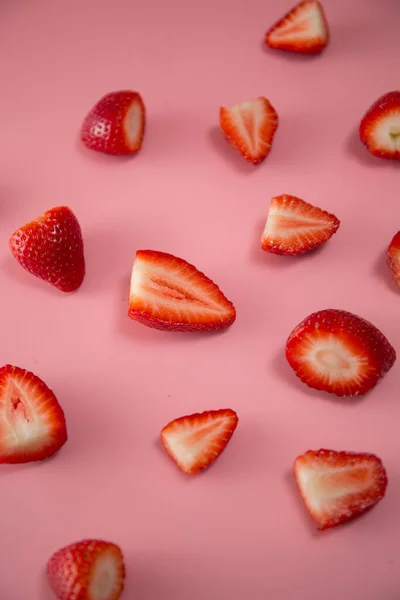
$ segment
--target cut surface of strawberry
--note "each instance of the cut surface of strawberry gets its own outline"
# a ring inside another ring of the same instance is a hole
[[[271,48],[298,53],[311,54],[319,53],[327,46],[329,39],[329,32],[326,17],[321,3],[316,0],[306,0],[299,3],[293,8],[267,32],[265,40],[266,44]]]
[[[398,232],[393,238],[391,242],[387,251],[387,264],[391,271],[394,279],[400,287],[400,232]]]
[[[53,393],[42,380],[32,373],[18,367],[7,365],[0,369],[0,463],[16,464],[43,460],[55,454],[67,441],[67,434],[65,418],[62,409]]]
[[[263,161],[267,156],[271,149],[274,137],[278,124],[278,114],[269,101],[265,97],[261,97],[255,100],[238,104],[228,108],[222,107],[220,110],[220,125],[223,133],[229,143],[234,147],[251,163],[255,165]]]
[[[182,259],[166,253],[148,250],[139,250],[136,254],[131,277],[129,309],[128,317],[150,327],[161,330],[189,332],[194,331],[209,331],[227,328],[233,323],[236,317],[236,312],[234,306],[223,294],[216,284],[193,266]]]
[[[352,396],[364,394],[373,388],[377,383],[392,367],[396,359],[396,352],[382,333],[371,323],[349,312],[335,309],[326,309],[312,314],[297,326],[290,335],[286,344],[286,356],[289,363],[299,378],[310,387],[332,393],[338,396]]]
[[[400,160],[400,91],[394,91],[386,94],[381,97],[368,109],[361,122],[359,130],[361,140],[370,152],[377,157],[388,159]]]
[[[50,585],[59,600],[119,600],[124,588],[125,570],[122,552],[118,546],[106,541],[89,539],[78,542],[65,547],[55,553],[47,563],[47,577]]]
[[[232,409],[220,409],[207,411],[178,418],[166,425],[161,432],[161,441],[166,451],[174,461],[182,472],[191,475],[209,467],[223,451],[230,440],[238,424],[237,414]]]
[[[85,118],[81,128],[81,138],[86,147],[92,150],[112,155],[128,155],[137,153],[141,148],[145,130],[145,107],[139,92],[125,90],[110,93],[106,95],[96,104]]]
[[[386,471],[380,459],[374,455],[367,453],[339,452],[331,450],[322,449],[315,451],[310,450],[296,459],[294,467],[294,474],[301,495],[312,518],[320,530],[325,530],[336,526],[353,519],[375,506],[385,495],[388,481]]]
[[[309,252],[324,243],[336,232],[340,225],[340,220],[335,216],[294,196],[285,194],[272,198],[266,223],[261,242],[261,249],[272,253],[292,256]]]
[[[56,207],[46,212],[36,219],[19,228],[10,237],[9,244],[12,254],[23,268],[35,276],[53,285],[63,292],[71,292],[77,290],[82,284],[85,274],[84,248],[80,225],[76,217],[69,207]]]

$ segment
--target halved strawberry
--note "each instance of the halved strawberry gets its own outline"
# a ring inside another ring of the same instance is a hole
[[[0,369],[0,463],[16,464],[43,460],[55,454],[67,441],[66,423],[63,411],[54,394],[41,379],[32,373],[18,367],[7,365]]]
[[[371,323],[353,314],[342,310],[326,309],[312,314],[297,326],[290,335],[286,344],[286,356],[289,363],[299,378],[310,387],[332,393],[338,396],[352,396],[364,394],[373,388],[377,383],[392,367],[396,359],[396,352],[382,333]]]
[[[14,256],[23,268],[37,277],[46,281],[64,292],[71,292],[77,290],[82,284],[85,274],[85,266],[83,242],[81,230],[78,220],[69,207],[56,207],[46,212],[41,216],[21,227],[12,234],[9,241],[10,248]]]
[[[329,33],[326,19],[322,5],[316,0],[304,0],[298,4],[293,8],[267,32],[265,40],[266,44],[272,48],[299,53],[312,54],[320,53],[326,47],[329,40]]]
[[[105,95],[92,109],[86,117],[81,128],[81,138],[84,144],[90,149],[112,155],[129,155],[140,151],[145,130],[145,109],[143,101],[139,93],[132,91],[117,91]]]
[[[166,425],[161,432],[161,441],[166,451],[175,462],[181,471],[187,474],[192,475],[210,466],[223,451],[231,438],[238,424],[237,414],[232,409],[220,409],[207,411],[178,418]]]
[[[386,94],[379,98],[367,111],[361,122],[359,130],[361,140],[372,154],[380,158],[400,160],[400,91],[394,91]]]
[[[54,554],[47,563],[47,577],[50,585],[59,600],[118,600],[124,588],[125,570],[122,552],[118,546],[110,542],[90,539],[75,543],[65,547]]]
[[[274,137],[278,124],[278,115],[276,111],[266,98],[261,97],[253,101],[246,102],[227,108],[224,107],[220,108],[220,125],[223,133],[230,144],[234,147],[251,163],[256,165],[263,161],[271,150]]]
[[[391,242],[387,251],[387,265],[391,270],[395,281],[400,287],[400,230],[394,237]]]
[[[327,241],[339,228],[340,222],[337,217],[294,196],[285,194],[272,198],[266,223],[261,242],[261,248],[266,251],[277,254],[296,255],[308,252]]]
[[[317,451],[309,451],[295,460],[294,473],[300,493],[312,518],[320,530],[331,528],[357,517],[374,506],[384,497],[388,483],[386,471],[380,459],[372,454],[364,453],[342,452],[322,449]]]
[[[223,294],[216,284],[186,261],[166,253],[148,250],[139,250],[136,254],[131,277],[129,309],[128,317],[152,328],[169,331],[209,331],[222,329],[231,326],[237,316],[234,306]]]

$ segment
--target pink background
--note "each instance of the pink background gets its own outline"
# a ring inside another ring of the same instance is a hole
[[[309,390],[297,381],[284,359],[284,342],[294,326],[311,312],[325,307],[350,310],[378,325],[400,353],[399,294],[384,263],[384,251],[400,224],[398,165],[371,157],[356,137],[360,117],[378,96],[398,86],[398,28],[400,8],[397,0],[324,0],[331,31],[331,45],[320,58],[286,56],[262,48],[263,33],[292,3],[279,0],[142,0],[0,0],[1,97],[0,196],[1,364],[10,363],[35,371],[54,390],[68,417],[69,442],[53,460],[37,465],[1,467],[0,574],[2,600],[51,600],[43,572],[47,559],[58,547],[91,535],[116,541],[125,552],[128,574],[125,598],[135,600],[396,600],[400,598],[399,541],[400,532],[399,363],[363,401],[343,401]],[[216,281],[237,307],[237,323],[223,335],[162,334],[130,321],[126,316],[129,278],[135,251],[141,247],[166,251],[187,259]],[[295,456],[309,449],[321,447],[375,452],[384,460],[390,480],[387,496],[375,510],[353,524],[317,535],[299,499],[290,473]],[[11,257],[7,244],[9,233],[48,208],[67,203],[81,221],[86,248],[87,278],[78,293],[66,296],[23,271]],[[337,214],[343,225],[323,250],[295,261],[263,254],[258,245],[271,196],[290,192]],[[240,424],[227,450],[209,471],[192,479],[182,475],[158,446],[159,431],[170,419],[196,411],[229,406],[239,412]],[[78,141],[79,127],[88,110],[105,93],[123,88],[140,90],[148,110],[148,125],[142,152],[132,160],[107,157],[86,151]],[[218,131],[218,108],[260,96],[267,96],[280,114],[280,123],[269,158],[255,169],[228,147]]]

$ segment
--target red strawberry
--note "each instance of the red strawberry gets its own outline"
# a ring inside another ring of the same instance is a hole
[[[394,237],[391,242],[387,251],[387,263],[392,272],[394,278],[397,284],[400,286],[400,231]]]
[[[352,396],[364,394],[373,388],[377,383],[392,367],[396,359],[396,353],[386,338],[374,325],[355,315],[345,311],[329,309],[317,312],[309,316],[292,331],[286,345],[286,356],[289,363],[299,378],[310,387],[332,393],[338,396]]]
[[[229,327],[235,321],[236,313],[234,306],[223,294],[216,284],[193,266],[184,260],[162,252],[146,250],[139,250],[136,255],[132,271],[130,290],[129,317],[152,328],[169,331],[206,331],[217,330]]]
[[[161,432],[161,441],[166,451],[175,462],[181,471],[187,474],[192,475],[210,466],[223,451],[231,438],[238,424],[237,414],[232,409],[219,409],[182,417],[174,420],[165,426]]]
[[[266,44],[272,48],[299,53],[310,54],[320,53],[327,45],[329,38],[328,26],[321,3],[316,0],[304,0],[298,4],[293,8],[267,32],[265,40]]]
[[[317,451],[309,451],[296,459],[294,467],[294,474],[301,495],[311,516],[321,531],[331,528],[357,517],[374,506],[384,497],[387,486],[387,475],[384,467],[380,459],[372,454],[360,453],[339,452],[321,449]]]
[[[294,196],[288,195],[275,196],[271,201],[269,212],[261,242],[261,248],[266,251],[277,254],[296,255],[311,251],[328,240],[338,229],[340,222],[337,217]]]
[[[77,290],[82,284],[85,273],[85,267],[83,243],[81,230],[78,220],[68,207],[57,207],[46,212],[41,216],[20,228],[11,235],[9,242],[10,248],[14,256],[24,269],[37,277],[46,281],[64,292],[71,292]]]
[[[84,540],[63,548],[54,554],[47,563],[47,576],[50,585],[59,600],[118,600],[124,588],[125,570],[122,552],[118,546],[110,542],[95,540]]]
[[[0,463],[7,464],[24,463],[43,460],[55,454],[67,441],[67,433],[64,413],[55,396],[42,380],[35,375],[18,367],[7,365],[0,369]]]
[[[234,147],[251,163],[255,165],[263,161],[269,153],[271,149],[274,137],[278,124],[278,114],[268,100],[263,97],[256,99],[257,100],[242,103],[229,108],[220,107],[220,125],[223,133],[230,144]]]
[[[81,138],[84,144],[90,149],[110,155],[129,155],[138,152],[141,147],[145,129],[145,108],[140,94],[133,91],[117,91],[105,95],[92,109],[86,117],[81,128]]]
[[[361,122],[359,131],[361,140],[372,154],[380,158],[400,160],[400,91],[395,91],[386,94],[379,98],[369,109],[363,118]]]

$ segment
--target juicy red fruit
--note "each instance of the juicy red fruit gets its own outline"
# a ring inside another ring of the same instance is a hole
[[[138,92],[125,90],[110,93],[106,95],[96,104],[85,118],[81,128],[81,140],[89,149],[111,155],[131,155],[137,153],[141,148],[145,130],[146,115],[143,100]]]
[[[391,271],[394,279],[396,283],[400,286],[400,230],[393,238],[391,242],[387,251],[387,264]]]
[[[386,159],[400,160],[400,91],[394,91],[385,94],[376,101],[368,110],[361,121],[359,131],[361,140],[370,152],[375,156]]]
[[[0,463],[16,464],[43,460],[55,454],[67,441],[66,423],[63,411],[54,394],[41,379],[32,373],[18,367],[7,365],[0,369]]]
[[[331,309],[327,309],[312,314],[297,326],[290,335],[286,344],[286,356],[289,363],[299,378],[310,387],[340,396],[352,396],[365,394],[373,388],[377,383],[392,367],[396,359],[396,352],[384,335],[368,321],[346,311]]]
[[[69,207],[56,207],[46,212],[41,216],[16,230],[10,237],[9,244],[12,254],[23,268],[35,276],[53,285],[63,292],[73,292],[81,286],[85,275],[84,249],[81,229],[77,219]]]

